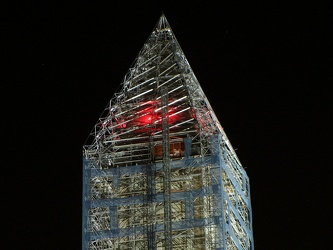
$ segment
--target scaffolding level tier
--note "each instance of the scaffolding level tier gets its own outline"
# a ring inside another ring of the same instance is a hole
[[[193,72],[164,15],[162,15],[122,82],[119,90],[111,99],[93,129],[83,149],[83,201],[82,224],[82,250],[118,249],[187,250],[194,249],[253,250],[252,218],[249,179]]]

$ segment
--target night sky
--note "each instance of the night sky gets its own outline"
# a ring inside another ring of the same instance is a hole
[[[81,221],[82,147],[99,116],[112,96],[163,12],[168,20],[193,70],[250,178],[253,215],[254,242],[256,250],[328,249],[333,235],[331,226],[332,200],[332,138],[330,134],[332,114],[330,103],[333,59],[329,52],[332,47],[332,7],[317,4],[285,5],[281,3],[259,4],[209,4],[205,1],[192,1],[188,3],[177,1],[153,2],[139,1],[135,4],[125,1],[110,1],[106,4],[86,1],[62,4],[57,1],[27,1],[4,9],[2,57],[6,64],[2,86],[2,159],[2,215],[6,216],[2,223],[4,249],[81,249]]]

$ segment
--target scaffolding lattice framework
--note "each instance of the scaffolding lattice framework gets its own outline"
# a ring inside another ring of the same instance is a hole
[[[249,179],[197,80],[164,15],[162,15],[122,82],[120,90],[112,98],[99,119],[83,148],[83,201],[82,224],[82,249],[232,249],[253,249],[253,239]]]

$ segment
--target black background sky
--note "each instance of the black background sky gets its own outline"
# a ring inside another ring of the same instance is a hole
[[[5,218],[1,223],[5,233],[1,238],[7,249],[81,249],[81,210],[82,146],[98,118],[112,96],[163,12],[166,16],[190,64],[250,178],[253,215],[255,250],[284,249],[329,249],[332,236],[331,220],[332,206],[331,144],[330,129],[331,110],[332,58],[329,53],[332,46],[332,7],[317,3],[294,5],[279,3],[244,5],[237,1],[232,4],[193,1],[186,3],[178,1],[152,2],[138,1],[134,4],[126,1],[110,1],[106,4],[87,0],[63,4],[57,1],[28,1],[4,9],[2,57],[8,67],[2,68],[5,75],[2,84],[2,135],[2,166],[3,172],[2,207]]]

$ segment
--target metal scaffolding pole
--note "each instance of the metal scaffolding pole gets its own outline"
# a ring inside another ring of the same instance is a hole
[[[162,143],[163,147],[163,178],[164,200],[164,223],[165,245],[165,250],[172,250],[172,234],[171,211],[171,181],[170,158],[170,143],[169,128],[168,105],[168,91],[167,87],[162,87],[161,91],[162,121],[162,129],[163,139]]]

